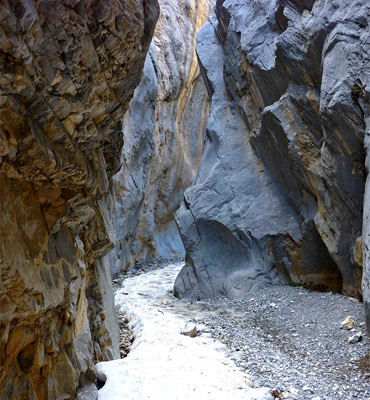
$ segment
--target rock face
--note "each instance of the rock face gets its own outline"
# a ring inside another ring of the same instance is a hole
[[[19,0],[0,2],[0,185],[1,191],[0,246],[0,383],[1,399],[73,399],[78,386],[94,380],[92,369],[93,361],[118,357],[118,332],[111,286],[109,262],[106,255],[114,246],[113,228],[110,218],[114,203],[111,179],[120,166],[120,151],[122,146],[121,119],[138,83],[158,14],[158,6],[155,0],[114,0],[104,1],[76,0]]]
[[[116,250],[111,259],[114,272],[125,270],[137,260],[162,256],[169,257],[184,254],[183,246],[174,221],[174,215],[180,203],[185,189],[190,186],[200,162],[203,141],[209,110],[209,102],[204,84],[200,76],[195,53],[195,36],[212,11],[213,0],[203,0],[195,2],[188,0],[176,1],[160,0],[161,13],[145,65],[143,79],[136,91],[129,110],[124,119],[123,128],[125,140],[122,154],[123,168],[115,177],[115,190],[117,201],[117,214],[116,227],[117,241]]]
[[[355,87],[353,94],[354,98],[362,110],[366,132],[365,135],[366,161],[365,165],[367,174],[364,198],[363,227],[362,235],[363,239],[363,254],[364,258],[363,269],[363,279],[362,283],[364,306],[365,304],[366,319],[368,334],[370,334],[370,179],[369,175],[370,165],[369,151],[370,145],[370,75],[369,71],[370,59],[370,34],[368,28],[367,39],[364,32],[365,39],[362,54],[365,62],[367,66],[367,70],[362,77],[362,86]],[[370,6],[368,6],[367,21],[370,19]]]
[[[367,1],[340,1],[262,0],[258,2],[219,0],[216,6],[216,13],[198,34],[196,48],[205,82],[212,101],[204,151],[199,170],[191,188],[185,192],[184,200],[177,215],[177,221],[186,250],[186,264],[176,280],[175,289],[178,296],[198,298],[223,294],[232,297],[242,296],[252,285],[264,285],[276,282],[303,282],[322,285],[361,298],[362,256],[362,213],[365,173],[364,135],[369,125],[369,6]]]

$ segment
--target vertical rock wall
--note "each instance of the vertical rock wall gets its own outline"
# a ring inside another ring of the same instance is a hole
[[[364,140],[369,88],[369,6],[367,1],[264,1],[254,2],[218,0],[214,17],[200,32],[197,39],[197,52],[212,102],[205,146],[200,168],[191,188],[187,189],[177,220],[186,250],[186,265],[177,279],[175,288],[178,296],[203,297],[218,295],[239,296],[251,287],[280,281],[318,284],[361,298],[362,256],[362,209],[365,177],[364,160]]]
[[[168,257],[185,254],[174,220],[175,213],[181,201],[184,190],[190,185],[199,165],[209,109],[209,103],[204,84],[200,76],[195,53],[195,36],[212,10],[213,0],[194,1],[186,0],[175,2],[160,0],[161,13],[144,69],[144,77],[136,91],[129,110],[124,119],[123,128],[125,140],[122,156],[124,165],[115,178],[115,189],[118,208],[116,226],[117,239],[116,252],[112,264],[115,272],[126,269],[137,260],[161,256]]]
[[[356,91],[353,91],[354,98],[362,110],[364,118],[365,128],[365,135],[366,161],[365,165],[367,174],[364,198],[363,227],[362,238],[363,236],[363,279],[362,283],[363,297],[365,309],[368,332],[370,335],[370,175],[369,177],[370,165],[369,151],[370,145],[370,31],[368,28],[363,47],[363,52],[362,52],[367,68],[361,78],[362,86],[356,87]],[[370,18],[370,4],[368,7],[368,21]]]
[[[120,166],[120,152],[122,145],[121,120],[140,78],[143,65],[158,14],[158,4],[153,0],[116,0],[100,1],[78,0],[19,0],[0,2],[0,276],[0,387],[2,399],[73,399],[78,386],[94,381],[92,366],[94,361],[118,357],[118,335],[107,254],[114,247],[114,234],[111,218],[114,203],[111,179]]]

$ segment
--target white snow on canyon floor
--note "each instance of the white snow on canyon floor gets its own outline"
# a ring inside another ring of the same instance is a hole
[[[191,309],[188,314],[183,302],[178,302],[180,307],[170,307],[168,297],[173,288],[174,281],[183,264],[179,263],[138,276],[124,280],[122,288],[116,293],[116,304],[125,315],[131,318],[130,324],[136,337],[130,352],[126,358],[97,364],[95,368],[99,379],[107,382],[99,392],[98,400],[134,399],[139,400],[191,400],[195,399],[224,400],[273,400],[270,390],[264,388],[254,389],[247,386],[248,377],[227,356],[227,349],[225,345],[203,334],[193,338],[181,334],[181,330],[191,319]]]

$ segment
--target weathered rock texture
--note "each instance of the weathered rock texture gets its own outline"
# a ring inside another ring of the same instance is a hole
[[[117,201],[117,219],[116,223],[117,243],[112,265],[115,272],[125,270],[137,260],[162,256],[167,257],[185,254],[174,220],[174,215],[182,199],[184,190],[189,187],[199,165],[209,109],[209,102],[204,84],[200,76],[195,51],[195,36],[212,11],[213,0],[192,1],[188,0],[175,1],[160,0],[161,13],[144,69],[144,77],[136,91],[129,110],[124,119],[123,128],[125,140],[122,156],[123,160],[123,168],[115,178],[115,189]]]
[[[370,179],[369,175],[370,165],[370,156],[369,152],[370,144],[370,65],[370,30],[368,29],[366,40],[363,46],[362,54],[367,67],[362,77],[361,78],[362,86],[356,87],[356,91],[353,91],[354,98],[363,111],[366,132],[365,135],[366,160],[366,170],[367,174],[364,198],[363,229],[362,235],[363,239],[363,254],[364,258],[363,269],[363,282],[362,280],[363,297],[365,308],[368,334],[370,334]],[[370,4],[368,8],[367,20],[369,21],[370,17]]]
[[[94,379],[92,365],[94,360],[105,360],[118,356],[118,332],[111,287],[109,265],[106,255],[114,244],[110,215],[114,203],[111,186],[112,175],[119,169],[122,143],[121,120],[140,78],[143,65],[158,14],[158,6],[155,0],[115,0],[101,1],[79,0],[0,1],[0,179],[1,193],[0,246],[0,390],[2,399],[73,399],[78,386]]]
[[[304,1],[298,0],[218,1],[216,6],[216,15],[198,34],[197,51],[202,71],[212,102],[204,151],[199,171],[191,187],[186,192],[177,219],[186,250],[186,265],[177,279],[175,287],[178,296],[205,297],[218,295],[241,296],[252,285],[263,285],[275,282],[311,282],[361,298],[362,252],[362,211],[365,175],[364,164],[365,121],[369,114],[365,106],[369,95],[369,1]]]

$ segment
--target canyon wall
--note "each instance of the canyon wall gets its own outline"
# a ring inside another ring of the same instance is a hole
[[[364,118],[366,132],[365,137],[366,159],[365,166],[367,175],[365,189],[363,215],[363,230],[362,234],[363,240],[363,276],[362,287],[368,333],[370,334],[370,178],[369,174],[370,166],[370,156],[369,152],[370,144],[370,65],[370,30],[368,25],[366,45],[362,45],[364,49],[362,55],[367,66],[361,79],[362,83],[362,86],[354,92],[355,97],[362,110]],[[370,18],[370,5],[368,5],[367,21],[369,22]]]
[[[121,120],[140,78],[159,10],[155,0],[112,0],[104,1],[78,0],[18,0],[0,2],[0,186],[1,192],[0,251],[0,386],[2,399],[73,399],[78,387],[89,384],[94,389],[93,361],[119,357],[117,325],[107,253],[114,247],[114,232],[111,215],[115,205],[111,177],[120,169],[120,153],[123,142]]]
[[[275,0],[245,1],[218,0],[214,15],[198,34],[196,49],[203,77],[212,101],[203,154],[199,170],[190,188],[186,190],[177,220],[186,251],[186,264],[176,280],[175,291],[179,297],[200,298],[221,295],[240,297],[250,288],[273,283],[304,283],[341,292],[358,298],[362,298],[362,218],[364,187],[366,177],[364,141],[366,126],[369,130],[369,42],[370,6],[366,0],[352,1]],[[366,297],[370,291],[367,282],[364,287]]]
[[[112,268],[114,273],[125,270],[136,261],[160,257],[167,258],[184,254],[184,249],[173,218],[182,198],[184,190],[190,185],[199,165],[209,110],[209,102],[203,80],[201,79],[195,53],[195,38],[198,31],[213,10],[213,0],[203,0],[196,2],[185,0],[174,2],[167,0],[160,0],[161,13],[145,65],[143,79],[136,91],[123,123],[125,141],[122,154],[122,170],[114,177],[117,202],[116,229],[116,248],[111,257]]]

